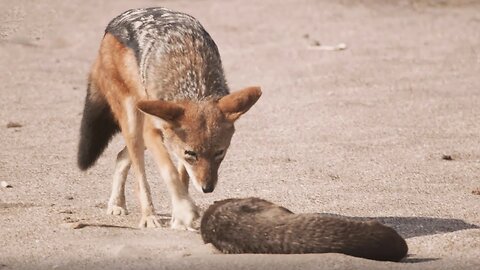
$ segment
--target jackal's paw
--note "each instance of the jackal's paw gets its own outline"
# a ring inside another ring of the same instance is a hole
[[[198,231],[198,224],[194,224],[194,221],[198,219],[200,215],[199,214],[199,210],[197,206],[193,203],[191,199],[184,199],[173,202],[173,207],[171,223],[171,229],[183,230]]]
[[[146,216],[142,216],[139,226],[141,228],[154,228],[161,227],[161,225],[159,221],[157,219],[155,215],[150,215]]]
[[[125,206],[112,205],[108,205],[107,212],[107,214],[112,215],[128,215],[128,212]]]

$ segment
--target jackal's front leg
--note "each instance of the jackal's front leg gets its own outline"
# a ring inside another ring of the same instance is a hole
[[[199,210],[191,198],[188,192],[188,176],[186,173],[185,169],[180,167],[178,172],[171,159],[167,150],[163,144],[161,136],[155,130],[147,128],[144,133],[148,149],[152,151],[162,176],[166,184],[172,200],[172,212],[171,227],[175,229],[181,229],[196,230],[193,225],[193,223],[199,216]]]
[[[179,185],[178,183],[177,188],[184,194],[184,200],[172,201],[172,206],[173,210],[172,215],[171,227],[175,229],[179,229],[198,230],[192,224],[199,216],[199,208],[195,205],[188,192],[189,178],[188,174],[183,164],[180,163],[178,167]]]
[[[136,191],[140,202],[142,216],[139,227],[160,227],[160,224],[156,217],[151,196],[150,188],[146,178],[144,157],[145,145],[142,132],[143,130],[144,117],[137,110],[135,106],[135,101],[131,98],[127,98],[125,101],[125,109],[126,117],[122,118],[120,122],[121,127],[127,147],[131,163],[134,170],[137,181]]]

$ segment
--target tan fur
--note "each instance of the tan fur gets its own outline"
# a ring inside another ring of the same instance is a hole
[[[160,226],[156,218],[145,170],[144,151],[145,147],[152,152],[163,178],[172,197],[172,227],[181,228],[191,228],[192,223],[198,216],[198,210],[188,193],[188,182],[191,177],[196,188],[210,193],[216,185],[218,168],[229,146],[234,130],[233,123],[257,101],[261,94],[259,87],[252,87],[226,96],[217,100],[207,100],[199,101],[185,100],[179,101],[149,100],[142,82],[134,52],[122,44],[108,32],[102,41],[99,54],[91,71],[90,82],[93,86],[91,96],[107,101],[120,127],[127,147],[119,153],[111,197],[109,202],[108,213],[116,215],[126,214],[124,190],[126,176],[131,163],[137,182],[137,195],[140,202],[142,214],[140,227],[155,227]],[[172,161],[171,154],[179,159],[178,169]],[[195,160],[190,156],[186,156],[187,150],[195,154]],[[128,149],[128,158],[124,155]]]
[[[156,219],[148,183],[146,177],[143,152],[145,148],[142,133],[144,119],[143,115],[136,110],[136,102],[142,97],[141,93],[144,92],[139,75],[134,53],[129,49],[125,47],[112,36],[107,33],[102,42],[99,55],[92,70],[90,78],[91,82],[100,93],[95,93],[104,97],[107,101],[111,109],[121,128],[122,132],[137,181],[137,195],[139,199],[142,211],[141,227],[155,227],[159,225]],[[109,207],[118,207],[123,208],[125,205],[109,205]],[[112,197],[122,197],[122,194],[112,194]],[[124,189],[118,189],[120,193]]]
[[[218,101],[218,106],[225,115],[228,120],[232,122],[236,120],[244,113],[249,110],[251,106],[253,106],[256,101],[261,96],[261,92],[260,88],[256,87],[249,87],[240,92],[237,92],[230,95],[224,97]]]

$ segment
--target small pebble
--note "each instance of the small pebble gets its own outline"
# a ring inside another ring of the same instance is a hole
[[[312,40],[310,45],[313,46],[321,46],[321,43],[317,40]]]
[[[452,156],[450,155],[444,155],[446,154],[442,155],[442,159],[444,160],[448,160],[449,161],[453,160]]]
[[[8,122],[6,126],[8,128],[19,128],[23,126],[23,125],[17,122]]]
[[[69,200],[73,200],[75,198],[72,196],[65,196],[65,199]]]
[[[340,43],[337,45],[337,49],[339,50],[343,50],[347,49],[347,45],[344,43]]]
[[[340,179],[340,177],[336,174],[329,174],[328,176],[332,179],[330,180],[334,180],[335,181]]]
[[[340,43],[334,46],[326,45],[321,45],[320,42],[316,41],[314,41],[310,44],[310,48],[318,50],[331,51],[339,51],[347,49],[347,45],[344,43]]]
[[[474,190],[473,189],[472,194],[476,195],[480,195],[480,188],[478,188]]]
[[[6,188],[12,188],[12,184],[11,186],[8,182],[4,181],[1,181],[0,184],[1,187]]]
[[[70,217],[71,216],[67,216],[63,218],[63,221],[67,222],[65,223],[70,223],[79,222],[79,219]]]

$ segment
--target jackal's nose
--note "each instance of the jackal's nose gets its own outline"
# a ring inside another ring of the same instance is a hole
[[[212,185],[207,185],[203,187],[202,186],[202,191],[205,193],[210,193],[214,191],[214,186]]]

